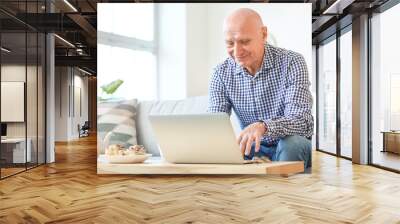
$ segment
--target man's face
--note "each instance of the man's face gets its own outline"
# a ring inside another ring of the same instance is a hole
[[[228,54],[239,64],[243,67],[248,69],[258,65],[260,61],[262,61],[264,54],[264,45],[266,38],[266,32],[265,27],[260,28],[249,26],[235,27],[234,25],[227,28],[225,32],[225,41]]]

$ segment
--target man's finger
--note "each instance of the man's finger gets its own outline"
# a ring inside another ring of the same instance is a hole
[[[240,144],[242,140],[244,132],[242,131],[237,138],[237,143]]]
[[[258,152],[260,149],[260,137],[258,136],[256,136],[255,141],[255,152]]]
[[[240,147],[242,155],[244,154],[247,141],[247,136],[243,136],[241,142],[240,143]]]
[[[251,137],[247,140],[245,155],[249,155],[250,153],[252,144],[254,139]]]

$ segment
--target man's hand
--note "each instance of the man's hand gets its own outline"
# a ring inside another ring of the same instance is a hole
[[[240,146],[240,147],[242,154],[249,155],[251,150],[251,147],[254,141],[256,143],[255,148],[255,152],[258,152],[260,148],[260,142],[262,137],[265,133],[267,130],[263,122],[259,121],[252,124],[246,127],[240,134],[237,139],[237,141]]]

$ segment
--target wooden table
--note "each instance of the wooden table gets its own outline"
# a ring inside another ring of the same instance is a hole
[[[382,152],[390,152],[398,154],[400,154],[400,131],[384,131],[380,133],[383,133],[383,148]]]
[[[1,139],[2,149],[2,159],[5,159],[6,163],[20,164],[28,162],[31,162],[31,150],[32,142],[31,138],[14,138],[6,137],[8,138]],[[27,146],[25,150],[25,145],[27,145]],[[11,157],[9,158],[6,157]]]
[[[159,157],[151,157],[143,163],[133,164],[111,164],[106,161],[103,155],[100,155],[98,159],[97,168],[97,173],[100,174],[274,174],[287,175],[304,172],[304,165],[303,161],[277,162],[271,162],[247,164],[177,164],[169,163]]]

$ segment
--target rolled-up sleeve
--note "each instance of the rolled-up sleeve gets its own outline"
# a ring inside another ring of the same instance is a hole
[[[294,135],[299,135],[309,137],[313,135],[312,97],[311,93],[309,89],[310,85],[306,63],[302,56],[296,56],[291,59],[287,72],[287,84],[285,94],[285,102],[284,115],[273,119],[268,119],[264,120],[268,130],[266,136],[277,138]]]
[[[231,103],[227,95],[226,87],[225,86],[221,79],[220,74],[220,72],[217,67],[213,72],[210,82],[209,87],[209,92],[208,107],[207,111],[211,113],[213,113],[224,112],[230,114],[231,112],[231,107],[232,109]]]

